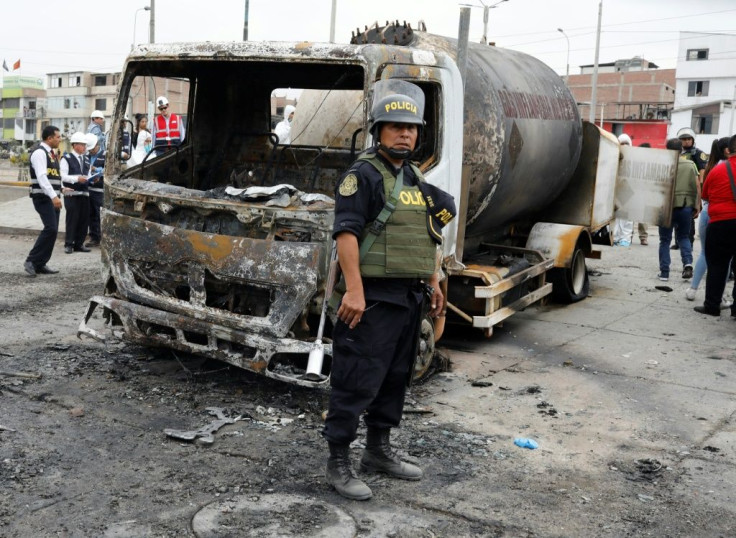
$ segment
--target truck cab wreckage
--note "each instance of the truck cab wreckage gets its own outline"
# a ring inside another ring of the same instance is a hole
[[[144,102],[167,92],[175,112],[183,116],[187,128],[182,143],[127,167],[118,160],[108,158],[102,224],[103,295],[92,297],[77,334],[104,340],[106,330],[126,340],[211,357],[269,377],[304,386],[326,386],[329,382],[331,348],[327,323],[322,381],[303,377],[316,335],[330,262],[335,184],[360,152],[373,145],[367,127],[376,81],[397,79],[413,82],[425,92],[425,126],[416,159],[427,180],[453,195],[460,215],[443,230],[443,285],[448,304],[447,323],[471,324],[491,336],[493,327],[511,315],[551,294],[568,303],[586,298],[589,288],[585,257],[597,257],[591,236],[617,216],[654,224],[668,224],[678,155],[670,151],[619,147],[615,137],[580,119],[575,101],[561,78],[538,60],[518,52],[470,44],[465,84],[455,62],[457,42],[395,23],[357,33],[351,45],[271,42],[203,43],[140,46],[128,57],[120,83],[111,136],[111,154],[117,154],[125,116],[146,110]],[[272,133],[272,95],[297,98],[289,145]],[[426,373],[443,326],[427,318],[424,323],[415,376]]]

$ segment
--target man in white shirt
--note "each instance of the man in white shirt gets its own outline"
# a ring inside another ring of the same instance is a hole
[[[61,179],[59,159],[54,150],[58,147],[61,139],[59,128],[49,125],[42,130],[42,141],[31,150],[30,164],[31,186],[30,193],[35,209],[40,215],[44,227],[39,235],[24,264],[24,269],[32,278],[39,274],[54,274],[58,272],[47,265],[53,251],[58,232],[58,225],[61,207]]]
[[[75,132],[71,138],[72,152],[64,154],[60,162],[60,168],[66,215],[65,253],[70,254],[74,252],[91,252],[84,244],[90,217],[88,179],[90,165],[88,157],[86,156],[87,138],[83,132]]]

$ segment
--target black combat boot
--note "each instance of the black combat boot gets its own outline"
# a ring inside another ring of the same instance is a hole
[[[360,466],[363,472],[382,472],[394,477],[407,480],[420,480],[423,475],[422,469],[412,464],[402,461],[393,450],[390,444],[390,429],[377,429],[369,427],[367,431],[367,438],[366,447],[363,453]]]
[[[368,486],[354,475],[349,456],[349,445],[341,445],[329,443],[330,456],[327,462],[326,471],[326,479],[328,483],[334,487],[339,494],[346,498],[353,500],[369,500],[372,496],[372,492]]]

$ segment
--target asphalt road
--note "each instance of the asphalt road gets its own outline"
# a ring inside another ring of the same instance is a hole
[[[425,479],[411,483],[367,476],[375,498],[363,503],[345,501],[323,483],[326,447],[318,432],[327,395],[271,382],[214,362],[125,344],[79,341],[74,334],[89,297],[102,289],[94,270],[100,253],[65,255],[59,242],[50,264],[62,270],[58,275],[26,278],[21,264],[34,238],[0,235],[0,407],[0,535],[7,536],[594,536],[734,536],[736,515],[736,321],[726,314],[716,319],[694,313],[684,294],[687,283],[675,277],[667,284],[673,291],[658,291],[656,230],[652,227],[649,246],[603,248],[603,259],[588,261],[592,274],[591,296],[579,304],[535,306],[512,317],[488,340],[473,331],[452,329],[440,344],[452,358],[452,369],[411,390],[402,428],[394,434],[394,444],[425,469]],[[205,408],[218,406],[243,419],[218,431],[211,446],[175,441],[163,435],[164,428],[196,429],[212,421]],[[532,438],[540,444],[537,450],[518,448],[513,442],[516,437]],[[360,456],[362,430],[352,455]]]

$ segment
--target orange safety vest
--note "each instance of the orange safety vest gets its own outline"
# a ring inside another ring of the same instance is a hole
[[[155,122],[156,129],[154,145],[155,147],[172,146],[178,146],[181,142],[180,117],[175,114],[171,114],[168,119],[168,123],[164,115],[157,115]]]

